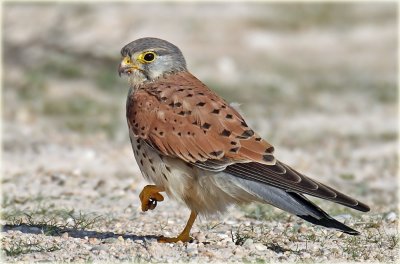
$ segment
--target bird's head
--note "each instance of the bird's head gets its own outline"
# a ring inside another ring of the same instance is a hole
[[[186,62],[180,50],[174,45],[164,40],[156,38],[140,38],[124,46],[121,51],[122,59],[118,69],[119,75],[128,75],[131,83],[134,86],[142,84],[149,81],[152,81],[165,74],[177,72],[186,70]]]

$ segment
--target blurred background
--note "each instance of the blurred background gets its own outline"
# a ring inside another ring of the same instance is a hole
[[[8,3],[3,4],[3,180],[3,207],[24,209],[31,207],[39,200],[52,200],[59,207],[71,207],[107,213],[119,211],[115,203],[128,207],[136,196],[129,188],[137,192],[144,183],[136,166],[129,142],[125,117],[125,100],[128,89],[127,80],[118,78],[117,69],[120,58],[120,48],[134,39],[150,36],[165,39],[177,45],[184,54],[191,72],[230,102],[240,102],[242,112],[254,129],[276,147],[276,156],[296,168],[325,183],[333,185],[371,205],[374,213],[386,214],[397,210],[396,192],[398,116],[397,73],[397,3],[240,3],[193,3],[174,2],[152,3]]]

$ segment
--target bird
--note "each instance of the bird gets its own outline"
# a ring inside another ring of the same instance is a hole
[[[259,202],[271,205],[305,220],[313,224],[335,229],[351,235],[359,235],[359,232],[336,220],[304,195],[309,195],[343,205],[366,213],[370,210],[369,206],[297,171],[274,156],[274,147],[253,130],[238,111],[188,71],[185,59],[180,49],[168,41],[152,37],[135,39],[121,49],[121,61],[118,68],[119,76],[127,76],[129,88],[126,104],[126,115],[131,143],[135,158],[143,176],[150,184],[145,186],[139,195],[142,211],[153,210],[164,198],[162,192],[190,209],[190,216],[183,231],[175,237],[158,237],[159,242],[169,243],[193,241],[190,231],[198,215],[209,216],[226,212],[230,205]]]

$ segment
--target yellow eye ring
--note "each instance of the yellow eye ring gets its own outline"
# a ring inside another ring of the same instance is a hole
[[[156,56],[156,53],[151,51],[147,51],[142,53],[138,56],[138,60],[143,63],[149,63],[155,60]]]

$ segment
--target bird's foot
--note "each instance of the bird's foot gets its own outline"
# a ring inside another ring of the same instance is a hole
[[[194,238],[190,237],[190,231],[195,220],[197,216],[197,213],[194,211],[192,211],[187,223],[184,229],[181,234],[176,237],[171,238],[162,236],[158,238],[158,242],[163,243],[175,243],[181,241],[185,243],[186,242],[193,242],[193,239]]]
[[[158,187],[154,185],[148,185],[143,188],[143,189],[140,194],[139,197],[141,201],[141,207],[142,211],[152,210],[157,206],[157,202],[160,202],[164,200],[164,198],[159,192],[164,191]]]
[[[159,243],[175,243],[181,241],[185,243],[186,242],[193,242],[193,238],[188,235],[182,235],[182,234],[177,237],[166,237],[162,236],[157,239]]]

